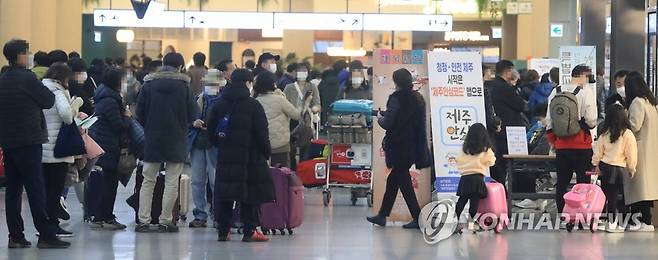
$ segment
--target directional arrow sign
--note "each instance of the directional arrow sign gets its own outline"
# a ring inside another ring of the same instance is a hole
[[[139,19],[133,10],[118,10],[98,9],[94,11],[94,26],[111,27],[150,27],[173,28],[182,28],[184,24],[184,11],[160,11],[150,7],[143,19]]]
[[[564,32],[563,30],[564,25],[562,24],[551,24],[550,27],[550,33],[551,37],[558,38],[562,37],[564,36]]]
[[[331,13],[274,13],[274,27],[278,29],[295,30],[362,30],[362,21],[363,19],[362,14],[349,14],[341,13],[343,14]]]
[[[452,31],[453,17],[450,15],[419,15],[397,14],[364,14],[364,30],[391,31]]]
[[[230,29],[254,29],[273,28],[273,13],[245,12],[219,12],[197,11],[185,11],[185,28],[207,28]]]

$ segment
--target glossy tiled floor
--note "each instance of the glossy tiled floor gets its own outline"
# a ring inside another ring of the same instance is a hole
[[[194,229],[182,228],[180,234],[136,234],[130,230],[134,227],[132,210],[123,202],[131,189],[121,187],[117,204],[117,214],[121,222],[130,223],[128,231],[113,232],[91,231],[81,220],[81,210],[72,193],[68,202],[73,218],[66,227],[77,234],[72,239],[73,247],[66,250],[40,250],[34,249],[18,250],[6,248],[7,239],[3,199],[0,206],[0,259],[99,259],[234,259],[238,260],[253,259],[342,259],[405,259],[592,259],[658,259],[658,233],[637,233],[615,234],[580,232],[571,233],[550,231],[527,231],[507,232],[501,235],[489,233],[469,234],[449,238],[434,246],[425,245],[419,231],[404,230],[399,227],[376,228],[366,223],[364,219],[369,211],[362,200],[361,206],[351,207],[348,193],[334,192],[334,206],[326,208],[322,206],[320,193],[316,190],[307,191],[305,224],[292,236],[275,236],[270,243],[256,244],[246,244],[239,242],[216,243],[216,234],[213,229]],[[36,241],[28,210],[23,215],[27,223],[26,234],[31,241]]]

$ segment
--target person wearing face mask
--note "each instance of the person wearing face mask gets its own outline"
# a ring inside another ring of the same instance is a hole
[[[614,85],[610,87],[610,89],[607,98],[605,99],[604,108],[606,110],[613,104],[618,103],[625,104],[626,96],[626,90],[624,82],[627,76],[630,72],[626,70],[620,70],[615,73],[614,78]]]
[[[557,88],[552,91],[548,104],[549,110],[546,119],[547,138],[556,151],[556,160],[558,180],[556,187],[556,201],[559,213],[561,213],[565,203],[563,197],[575,171],[578,183],[589,183],[590,179],[586,174],[586,171],[592,168],[591,159],[593,155],[592,144],[593,141],[591,131],[596,125],[598,117],[596,99],[594,94],[595,88],[588,85],[592,74],[591,69],[585,65],[578,65],[571,71],[571,82],[560,86],[560,91],[575,93],[578,105],[578,118],[580,118],[580,128],[577,134],[570,136],[558,136],[553,133],[553,121],[551,111],[551,104],[557,93]]]
[[[297,82],[287,85],[283,92],[290,103],[294,105],[294,107],[300,111],[303,116],[300,120],[305,120],[306,125],[312,125],[312,114],[320,112],[321,108],[321,103],[318,88],[308,81],[309,70],[307,64],[299,63],[295,72]],[[291,151],[291,168],[296,169],[296,155],[297,147],[292,147]],[[299,147],[299,154],[303,156],[305,153],[307,147]],[[291,130],[296,128],[299,122],[297,121],[291,121]]]
[[[496,76],[494,80],[485,82],[484,86],[488,91],[495,116],[499,117],[502,123],[501,127],[501,131],[497,133],[495,140],[496,163],[491,172],[491,177],[501,183],[505,183],[507,172],[507,160],[502,157],[508,153],[507,142],[506,127],[511,126],[515,126],[528,127],[528,121],[524,113],[526,111],[527,103],[519,93],[514,85],[519,78],[518,73],[514,68],[514,64],[510,61],[506,60],[501,60],[496,65]]]
[[[252,74],[253,77],[256,77],[260,72],[265,71],[269,71],[272,73],[276,74],[278,67],[277,69],[277,64],[276,62],[280,60],[280,56],[278,55],[274,55],[268,52],[265,52],[259,56],[257,64],[255,69],[253,69]]]
[[[207,227],[208,216],[206,195],[208,182],[212,184],[210,189],[214,188],[215,176],[215,168],[217,164],[217,148],[210,144],[206,122],[210,110],[221,98],[221,92],[225,87],[227,82],[220,71],[216,69],[209,69],[201,81],[204,86],[204,92],[197,97],[197,104],[200,112],[191,127],[188,136],[188,149],[191,159],[191,173],[192,195],[195,206],[193,212],[194,220],[188,224],[190,228],[203,228]]]
[[[273,181],[267,160],[271,157],[271,150],[268,120],[264,109],[258,101],[250,96],[248,85],[252,85],[253,80],[252,73],[245,69],[238,69],[231,74],[231,85],[222,91],[222,97],[212,108],[209,115],[207,128],[213,132],[209,135],[210,143],[218,147],[218,159],[213,201],[213,208],[218,225],[218,241],[229,241],[233,214],[233,207],[235,202],[239,202],[241,223],[244,223],[242,242],[265,242],[270,239],[255,229],[259,224],[259,208],[262,203],[274,201],[275,197]]]
[[[280,79],[276,82],[276,86],[283,91],[288,84],[292,84],[296,81],[296,77],[295,72],[297,68],[297,64],[296,63],[292,63],[287,65],[285,73],[282,75]]]
[[[216,65],[216,69],[218,69],[221,73],[220,77],[221,76],[224,81],[226,81],[226,85],[225,83],[224,86],[229,86],[230,84],[231,75],[236,69],[235,63],[230,59],[226,59],[221,61]]]
[[[185,63],[181,53],[168,53],[163,60],[163,67],[157,72],[147,75],[139,96],[137,106],[137,118],[144,127],[145,138],[144,155],[143,181],[140,192],[139,203],[139,224],[135,227],[135,232],[150,232],[152,198],[157,176],[163,163],[166,167],[165,186],[162,202],[162,211],[159,217],[159,224],[158,228],[160,232],[178,232],[178,228],[173,220],[172,213],[178,194],[180,176],[188,156],[187,149],[187,141],[188,127],[193,124],[198,115],[198,108],[189,86],[190,77],[180,72]]]
[[[337,99],[345,99],[352,100],[363,99],[372,100],[372,90],[369,85],[365,78],[363,69],[350,70],[350,76],[346,83],[346,87],[340,90]]]
[[[79,97],[83,99],[83,104],[79,111],[90,116],[94,114],[94,104],[92,100],[96,86],[92,78],[88,77],[87,72],[87,68],[85,63],[83,59],[77,58],[73,58],[67,63],[73,72],[73,76],[69,83],[69,91],[72,96]]]

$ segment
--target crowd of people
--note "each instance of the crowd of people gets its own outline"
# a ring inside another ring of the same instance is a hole
[[[24,248],[32,246],[25,238],[21,209],[21,193],[26,190],[35,226],[39,233],[38,248],[65,248],[71,245],[60,238],[74,235],[60,226],[59,220],[71,218],[63,203],[70,187],[74,188],[93,229],[122,230],[128,228],[113,215],[117,189],[127,167],[135,168],[136,159],[144,163],[139,172],[142,178],[137,197],[135,232],[178,232],[175,210],[181,175],[186,164],[190,163],[194,219],[188,225],[193,228],[205,228],[211,220],[218,231],[218,241],[229,241],[234,210],[239,210],[245,242],[262,242],[270,239],[255,228],[260,224],[258,206],[275,198],[269,166],[296,167],[297,159],[305,154],[312,136],[312,124],[327,121],[329,105],[338,99],[372,99],[372,68],[367,68],[359,61],[340,61],[321,73],[313,70],[308,63],[290,63],[283,71],[278,68],[279,56],[264,52],[256,61],[248,60],[242,68],[231,60],[224,60],[208,69],[204,53],[194,53],[192,66],[186,69],[184,57],[172,48],[160,59],[131,59],[128,65],[121,59],[94,59],[88,67],[78,54],[57,50],[35,53],[33,61],[29,59],[29,44],[23,40],[11,40],[4,45],[3,53],[9,64],[0,75],[0,145],[4,153],[7,180],[6,209],[10,248]],[[511,61],[501,60],[494,69],[484,68],[487,127],[479,123],[471,127],[457,163],[463,175],[459,185],[458,213],[471,201],[470,217],[474,217],[478,201],[486,195],[484,178],[489,167],[492,179],[505,184],[507,171],[507,126],[526,127],[531,154],[546,154],[555,151],[557,169],[556,200],[559,213],[564,206],[564,195],[574,172],[578,183],[590,182],[585,172],[598,166],[608,201],[608,213],[623,212],[625,207],[612,199],[623,190],[624,202],[629,212],[642,214],[639,230],[652,232],[651,213],[652,201],[658,199],[658,190],[650,188],[658,176],[649,170],[656,164],[647,156],[658,153],[658,112],[656,99],[639,72],[616,72],[614,85],[606,88],[601,75],[593,76],[590,67],[579,65],[572,70],[570,84],[559,84],[559,68],[540,76],[535,70],[517,71]],[[413,88],[413,75],[405,69],[399,69],[392,76],[397,89],[389,98],[386,111],[376,113],[377,123],[386,130],[383,146],[386,153],[386,164],[390,169],[381,210],[367,221],[384,226],[400,189],[414,219],[405,228],[417,228],[420,211],[408,170],[414,164],[419,168],[429,167],[432,162],[427,143],[425,101]],[[98,158],[88,158],[75,150],[70,131],[89,136],[104,152]],[[93,171],[103,172],[99,204],[94,205],[84,201],[84,179]],[[577,105],[575,123],[556,116],[555,106],[563,105],[564,92],[570,94]],[[155,187],[164,170],[164,188],[161,214],[152,215]],[[535,192],[535,178],[520,178],[514,186],[527,192]],[[78,129],[78,122],[94,116],[97,120],[89,129]],[[608,231],[617,232],[621,229],[614,218],[608,220]],[[595,150],[592,129],[599,125],[599,132]],[[69,182],[72,170],[79,179]],[[522,201],[526,206],[534,201]]]
[[[194,218],[188,225],[193,228],[207,227],[212,218],[221,242],[229,239],[233,208],[239,208],[241,221],[244,225],[244,241],[268,241],[267,237],[255,229],[260,223],[258,210],[259,204],[274,200],[273,184],[269,172],[269,166],[295,167],[298,156],[304,154],[309,143],[300,139],[313,137],[301,132],[321,119],[320,112],[336,99],[357,99],[372,98],[370,82],[366,78],[367,71],[361,62],[348,63],[341,61],[321,74],[306,63],[290,63],[282,74],[277,67],[278,55],[263,53],[256,62],[249,60],[242,69],[231,60],[223,60],[210,69],[206,65],[206,56],[201,52],[193,54],[193,66],[186,68],[183,56],[170,47],[160,59],[132,57],[128,65],[123,58],[93,59],[88,67],[75,51],[68,54],[61,50],[34,53],[32,60],[28,42],[17,39],[5,43],[3,53],[9,64],[3,68],[0,77],[0,141],[7,169],[7,184],[6,201],[10,248],[23,248],[32,246],[23,233],[23,223],[20,213],[22,191],[27,192],[35,225],[39,233],[38,248],[64,248],[71,245],[60,238],[74,236],[60,225],[60,220],[70,219],[65,203],[69,188],[74,188],[92,230],[122,230],[128,228],[113,215],[118,185],[125,176],[125,167],[134,167],[136,157],[143,166],[138,167],[139,183],[136,232],[177,232],[175,210],[180,177],[186,164],[190,164]],[[67,133],[72,130],[88,137],[104,151],[101,156],[90,158],[74,152],[75,144]],[[85,180],[93,172],[102,172],[99,202],[85,201]],[[162,195],[162,209],[158,219],[151,214],[154,190],[160,173],[164,172],[164,191]],[[97,120],[87,129],[78,126],[90,116]],[[70,180],[73,173],[78,178]]]

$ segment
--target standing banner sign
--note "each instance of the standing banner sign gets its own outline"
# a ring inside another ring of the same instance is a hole
[[[549,73],[552,68],[555,67],[560,68],[561,63],[559,59],[547,59],[533,58],[528,61],[528,69],[532,69],[538,72],[541,78],[541,76],[546,73]]]
[[[482,75],[481,55],[475,52],[430,52],[429,57],[429,75],[433,145],[435,167],[437,179],[436,184],[438,193],[456,193],[460,176],[456,164],[456,157],[460,154],[463,142],[469,128],[472,124],[479,123],[486,125],[486,117],[484,101],[484,91]]]
[[[406,51],[402,50],[376,49],[374,53],[373,62],[373,93],[374,109],[386,110],[386,105],[389,95],[395,91],[395,86],[392,77],[394,71],[401,68],[405,68],[411,72],[415,79],[415,88],[424,98],[427,104],[428,104],[429,92],[427,84],[427,51],[421,50]],[[385,163],[385,155],[381,145],[385,132],[375,121],[373,127],[372,163],[374,198],[374,205],[373,209],[374,213],[378,212],[381,205],[386,185],[387,177],[390,172]],[[415,169],[413,165],[410,171],[412,182],[419,204],[421,208],[430,202],[431,198],[431,183],[430,178],[431,171],[429,168],[420,170]],[[399,193],[391,214],[388,220],[395,221],[407,221],[411,219],[411,216],[401,194]],[[429,113],[429,105],[426,106],[426,113]],[[429,134],[429,119],[427,132]]]

